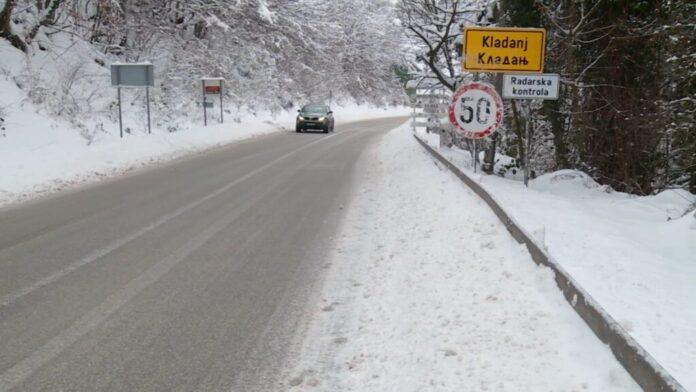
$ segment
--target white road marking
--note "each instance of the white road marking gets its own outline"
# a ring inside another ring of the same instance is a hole
[[[162,217],[149,225],[141,228],[130,234],[115,241],[104,247],[93,252],[46,277],[35,282],[25,287],[0,297],[0,308],[11,304],[23,297],[35,291],[60,279],[79,268],[95,261],[175,218],[230,189],[236,185],[264,171],[270,167],[280,162],[313,145],[329,139],[342,133],[332,134],[304,145],[255,169],[243,176],[203,197],[180,208]]]

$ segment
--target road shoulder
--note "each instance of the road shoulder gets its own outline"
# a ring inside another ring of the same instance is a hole
[[[415,143],[405,127],[387,134],[380,145],[364,157],[361,167],[366,169],[332,251],[331,268],[323,289],[322,301],[312,314],[312,322],[302,350],[289,374],[287,387],[302,391],[370,390],[391,391],[427,389],[448,391],[468,388],[478,390],[638,390],[625,371],[566,303],[554,283],[551,272],[535,265],[526,250],[515,242],[481,201],[448,174],[438,169]]]

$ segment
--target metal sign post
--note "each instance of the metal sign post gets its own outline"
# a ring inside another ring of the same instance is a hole
[[[559,91],[559,74],[505,74],[503,77],[503,97],[508,99],[529,100],[557,100]],[[527,106],[523,106],[522,114],[525,118],[525,126],[524,130],[525,144],[524,168],[523,172],[524,180],[524,184],[527,188],[529,182],[531,169],[531,151],[532,143],[531,139],[534,134],[534,130],[532,122],[531,113]]]
[[[531,139],[530,135],[531,125],[531,120],[529,111],[525,110],[527,113],[525,124],[525,137],[526,141],[525,146],[525,156],[524,179],[524,184],[526,188],[528,185],[530,174],[530,161]]]
[[[537,28],[467,27],[463,33],[463,45],[462,72],[474,72],[475,80],[478,72],[515,72],[528,74],[504,75],[503,94],[504,98],[523,99],[558,99],[558,75],[551,74],[537,75],[543,72],[544,62],[546,30]],[[476,140],[492,134],[501,124],[503,112],[503,102],[493,86],[485,84],[484,88],[472,86],[482,83],[473,82],[459,88],[455,94],[450,110],[450,120],[456,130],[465,137],[475,139],[470,149],[474,151],[473,164],[475,172],[478,161],[478,154]],[[526,151],[524,163],[525,167],[525,185],[529,176],[529,153],[531,129],[531,123],[528,112],[525,124]],[[491,173],[494,169],[494,151],[485,153],[483,171]],[[492,148],[495,149],[495,140],[492,136],[493,142]]]
[[[117,87],[118,105],[119,122],[120,136],[122,139],[123,137],[122,114],[121,92],[121,91],[121,86]]]
[[[219,123],[224,123],[223,92],[225,78],[216,77],[205,77],[201,78],[202,94],[202,103],[204,114],[204,125],[207,126],[207,109],[214,106],[212,101],[208,101],[207,98],[210,95],[216,95],[219,97],[220,113]]]
[[[202,102],[204,117],[204,126],[207,126],[207,105],[205,87],[205,82],[206,81],[202,80]]]
[[[497,130],[503,121],[503,104],[502,100],[492,85],[480,82],[471,82],[460,86],[454,94],[449,109],[449,119],[456,132],[468,139],[473,139],[469,150],[473,152],[472,161],[474,173],[477,169],[478,153],[477,139],[484,138]]]
[[[146,91],[147,111],[148,130],[148,134],[151,134],[151,123],[150,108],[150,104],[149,87],[146,87]]]
[[[119,109],[119,121],[120,137],[123,138],[122,104],[121,97],[121,87],[146,87],[148,133],[151,133],[150,103],[149,92],[149,88],[154,86],[154,69],[152,64],[148,62],[143,63],[115,63],[111,65],[111,82],[112,86],[117,88],[118,103]]]
[[[415,99],[413,103],[411,123],[414,133],[418,127],[425,128],[427,133],[433,133],[442,134],[443,119],[447,117],[447,103],[450,97],[444,89],[440,88],[420,88],[416,90]]]
[[[415,135],[416,129],[416,124],[415,126],[416,116],[415,118],[416,112],[416,107],[415,103],[412,104],[411,115],[411,121],[410,121],[412,133],[414,133]]]

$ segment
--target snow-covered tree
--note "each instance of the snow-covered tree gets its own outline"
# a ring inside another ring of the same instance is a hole
[[[95,61],[105,68],[112,61],[152,61],[155,65],[157,84],[151,95],[162,121],[189,113],[200,100],[197,82],[201,76],[221,76],[227,79],[228,102],[253,111],[261,109],[281,110],[309,101],[353,101],[380,104],[403,102],[405,95],[394,70],[403,63],[399,30],[392,2],[387,0],[345,0],[334,2],[317,0],[96,0],[10,0],[0,4],[0,35],[23,51],[50,50],[54,37],[61,36],[88,43],[99,55],[84,58],[85,63]]]

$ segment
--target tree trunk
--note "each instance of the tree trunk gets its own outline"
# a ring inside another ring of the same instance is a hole
[[[495,160],[496,147],[498,135],[498,132],[494,132],[491,136],[489,145],[485,152],[484,157],[484,161],[482,167],[483,171],[488,174],[493,174],[494,170]]]
[[[6,39],[15,47],[25,52],[27,51],[27,47],[20,37],[12,33],[11,28],[11,18],[12,12],[15,6],[15,0],[7,0],[4,7],[0,13],[0,38]]]

